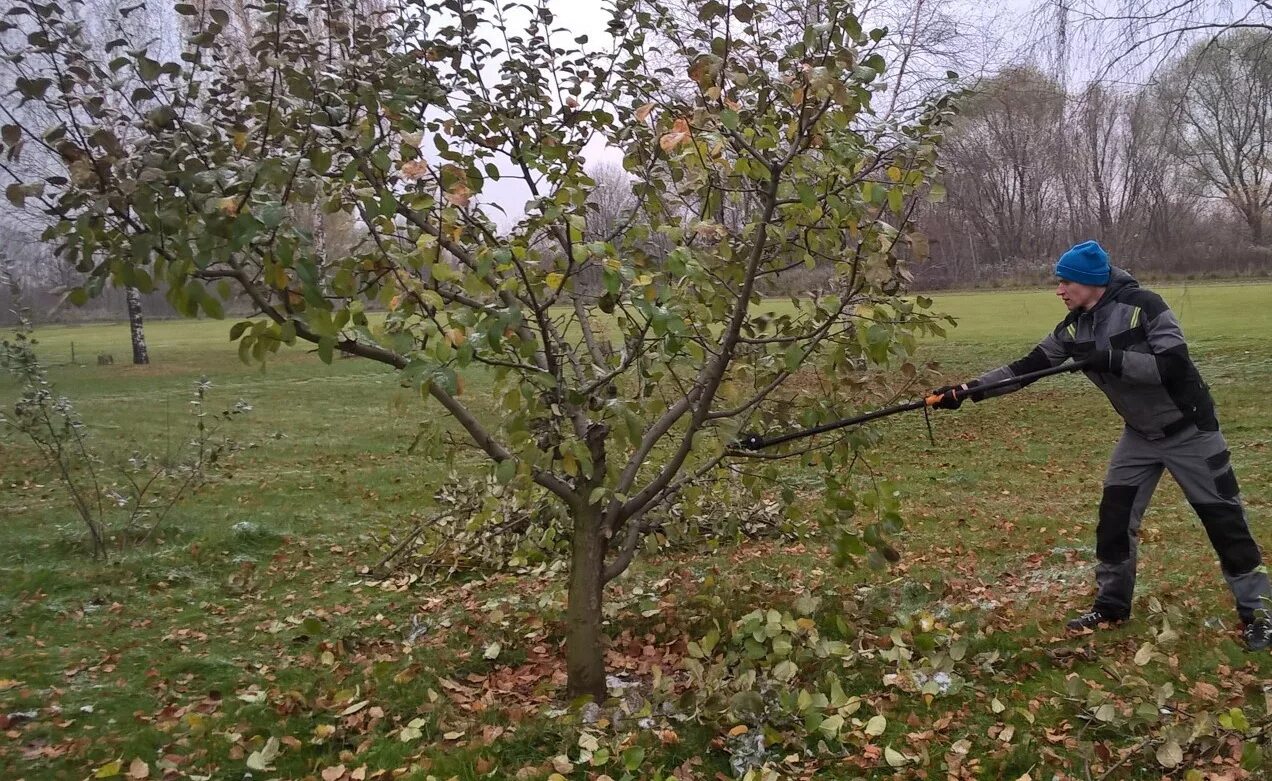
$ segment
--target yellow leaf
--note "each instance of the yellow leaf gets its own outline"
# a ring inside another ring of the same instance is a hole
[[[443,738],[448,741],[455,741],[463,737],[465,733],[461,730],[462,731],[453,731],[447,732],[443,734]]]
[[[886,718],[882,715],[876,715],[868,721],[864,731],[868,736],[876,736],[880,735],[886,730],[887,722]]]
[[[555,291],[559,291],[564,283],[565,275],[558,272],[551,272],[546,277],[546,282],[549,288]]]
[[[451,346],[456,348],[464,344],[467,339],[464,329],[461,327],[457,327],[446,330],[444,335],[446,340]]]
[[[358,712],[365,708],[369,704],[369,700],[363,700],[346,707],[340,714],[340,716],[347,716]]]
[[[243,151],[247,144],[248,134],[246,130],[238,130],[233,132],[232,136],[234,148],[239,151]]]
[[[239,199],[234,196],[227,196],[218,200],[217,205],[218,209],[227,216],[235,216],[239,210]]]
[[[0,679],[0,692],[8,690],[19,686],[21,682],[13,679]]]
[[[97,770],[93,777],[97,779],[113,777],[120,774],[122,767],[122,760],[115,760],[104,765]]]
[[[997,698],[994,698],[991,702],[991,707],[992,711],[996,714],[1001,713],[1006,709],[1004,704]]]
[[[650,102],[636,109],[635,113],[635,117],[638,121],[643,123],[647,120],[655,106],[654,102]]]

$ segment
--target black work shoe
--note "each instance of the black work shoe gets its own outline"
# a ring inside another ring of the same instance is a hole
[[[1247,650],[1252,652],[1264,650],[1272,647],[1272,619],[1260,618],[1247,624],[1243,631],[1243,637]]]
[[[1113,625],[1125,620],[1125,617],[1116,617],[1094,608],[1068,621],[1066,625],[1068,630],[1075,631],[1098,628],[1104,625]]]

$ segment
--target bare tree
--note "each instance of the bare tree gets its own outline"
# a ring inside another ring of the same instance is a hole
[[[946,158],[951,205],[976,232],[989,255],[999,262],[1017,258],[1039,258],[1049,253],[1056,231],[1063,191],[1058,171],[1066,159],[1064,139],[1056,132],[1066,102],[1059,85],[1034,68],[1016,68],[1005,71],[985,84],[980,93],[968,100],[955,127],[948,135]]]
[[[1252,242],[1260,246],[1269,242],[1264,223],[1272,203],[1272,33],[1260,31],[1239,31],[1196,46],[1163,76],[1158,90],[1159,98],[1176,118],[1168,138],[1173,152],[1186,164],[1195,177],[1234,208],[1247,224]]]

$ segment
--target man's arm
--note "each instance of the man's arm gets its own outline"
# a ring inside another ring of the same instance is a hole
[[[1059,365],[1069,357],[1069,353],[1054,332],[1046,337],[1032,350],[1026,356],[1011,363],[985,373],[968,385],[994,383]],[[1032,380],[1018,384],[1010,385],[982,394],[972,393],[970,397],[975,401],[1017,391],[1037,380]]]

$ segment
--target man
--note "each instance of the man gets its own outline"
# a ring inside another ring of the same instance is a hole
[[[1210,392],[1190,358],[1178,321],[1159,295],[1143,288],[1126,272],[1110,266],[1107,254],[1098,243],[1088,240],[1063,254],[1054,268],[1059,279],[1057,292],[1070,314],[1025,357],[957,387],[947,386],[932,392],[943,397],[935,406],[956,410],[965,398],[975,400],[1018,390],[1028,382],[978,395],[975,387],[1061,364],[1068,359],[1086,362],[1082,372],[1103,391],[1126,425],[1108,466],[1099,511],[1095,572],[1098,592],[1092,609],[1067,622],[1070,630],[1094,628],[1126,620],[1131,614],[1140,523],[1164,468],[1170,471],[1202,522],[1221,563],[1222,572],[1235,599],[1247,649],[1254,651],[1272,647],[1272,591],[1259,549],[1250,532],[1224,438],[1221,434]]]

